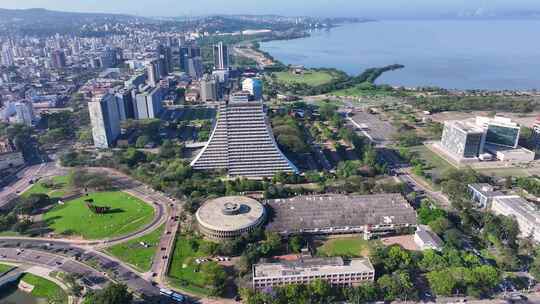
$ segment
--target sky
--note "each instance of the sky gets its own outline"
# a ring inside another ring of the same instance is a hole
[[[120,13],[144,16],[192,16],[218,14],[275,14],[291,16],[332,16],[377,18],[424,17],[432,15],[439,15],[458,14],[462,12],[489,12],[511,10],[540,10],[540,1],[536,0],[0,0],[0,7],[13,9],[32,8],[43,8],[66,11],[95,12]]]

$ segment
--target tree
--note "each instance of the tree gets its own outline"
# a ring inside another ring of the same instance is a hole
[[[93,292],[89,293],[85,299],[85,303],[90,304],[127,304],[132,303],[133,299],[133,295],[129,292],[126,285],[122,284],[113,284],[115,283],[109,285],[101,291]]]
[[[429,282],[431,289],[435,294],[445,296],[451,296],[458,283],[456,279],[452,273],[447,269],[443,269],[445,270],[432,271],[427,274],[427,278]]]
[[[291,252],[299,253],[303,247],[304,241],[302,237],[297,235],[290,237],[288,244],[289,244],[289,248]]]
[[[216,295],[220,295],[224,291],[227,277],[226,273],[222,266],[212,261],[202,264],[201,268],[201,272],[203,275],[204,284],[210,288],[211,294]]]
[[[378,284],[384,299],[390,301],[397,299],[406,300],[412,300],[416,298],[417,294],[408,272],[404,271],[397,271],[391,274],[386,274],[381,277],[377,280],[377,284]]]
[[[412,259],[410,253],[403,249],[399,246],[391,246],[388,251],[387,258],[384,259],[383,262],[386,272],[390,273],[396,270],[401,269],[408,269],[412,263]]]

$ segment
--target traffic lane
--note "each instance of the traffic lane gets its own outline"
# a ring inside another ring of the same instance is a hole
[[[86,284],[93,288],[103,288],[109,281],[109,279],[105,277],[100,273],[87,266],[69,260],[68,258],[54,255],[39,251],[26,249],[22,251],[16,248],[0,248],[0,259],[24,263],[34,264],[43,266],[52,270],[60,270],[67,273],[73,273],[78,274],[86,278],[92,284]]]
[[[108,277],[110,272],[113,279],[125,284],[131,289],[139,293],[151,296],[159,294],[159,290],[150,283],[139,276],[121,264],[95,252],[67,244],[68,243],[40,240],[11,240],[9,241],[0,241],[0,247],[5,248],[12,248],[16,250],[18,248],[27,248],[24,250],[35,250],[41,252],[46,252],[71,258],[79,262],[96,264],[100,269],[108,271],[100,273],[105,277]]]

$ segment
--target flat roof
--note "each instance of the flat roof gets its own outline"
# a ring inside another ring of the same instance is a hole
[[[353,259],[346,261],[340,257],[318,258],[307,257],[292,261],[284,261],[273,263],[264,263],[254,265],[254,271],[253,278],[255,279],[259,278],[297,276],[318,275],[325,275],[339,273],[357,273],[374,272],[374,268],[368,258]]]
[[[466,133],[484,133],[484,130],[480,127],[468,121],[460,121],[454,120],[445,122],[460,130]]]
[[[220,231],[238,231],[238,230],[251,227],[258,222],[261,218],[265,216],[265,209],[263,205],[256,200],[245,196],[228,196],[214,199],[205,202],[196,212],[196,217],[199,224],[210,229]]]
[[[497,196],[492,200],[503,205],[507,208],[512,210],[514,214],[526,219],[530,224],[540,225],[540,210],[532,203],[519,196],[515,195],[509,196]]]
[[[376,194],[374,195],[332,195],[300,196],[288,199],[278,199],[266,201],[273,211],[267,229],[273,231],[290,233],[304,229],[316,229],[350,227],[357,227],[367,225],[402,224],[417,224],[416,212],[401,194]]]

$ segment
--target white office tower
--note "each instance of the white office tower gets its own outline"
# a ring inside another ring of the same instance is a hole
[[[200,83],[201,89],[201,99],[203,102],[210,101],[217,101],[218,99],[218,83],[214,78],[209,75],[205,75],[201,81]]]
[[[224,42],[221,42],[213,46],[214,64],[214,68],[217,70],[227,70],[229,67],[229,57],[228,50],[227,46],[222,43]]]
[[[242,90],[250,93],[252,99],[255,100],[261,100],[262,98],[263,92],[262,88],[263,88],[262,82],[260,79],[250,78],[246,78],[242,83]]]
[[[136,111],[135,115],[137,119],[151,119],[158,118],[163,109],[162,103],[163,99],[163,91],[160,87],[154,88],[150,87],[146,87],[140,93],[136,95],[135,105],[136,107]]]
[[[158,84],[160,80],[159,61],[157,60],[152,60],[146,64],[147,76],[148,84],[154,87]]]
[[[298,172],[297,168],[287,159],[277,146],[262,102],[229,102],[221,105],[213,132],[207,144],[191,164],[195,170],[227,170],[229,177],[242,177],[259,179],[273,176],[279,172]]]
[[[88,102],[89,112],[91,121],[94,144],[95,148],[103,148],[103,149],[112,147],[120,134],[120,122],[116,99],[114,95],[110,94],[106,94],[106,95],[95,97],[92,101]]]
[[[16,122],[27,126],[31,126],[33,121],[34,116],[33,113],[33,106],[31,102],[27,101],[22,101],[24,102],[19,102],[15,103],[16,118]]]

